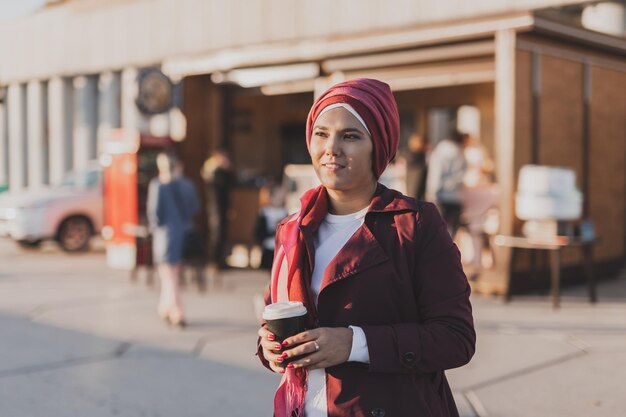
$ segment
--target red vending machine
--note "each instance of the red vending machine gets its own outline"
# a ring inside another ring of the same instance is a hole
[[[169,149],[174,145],[171,137],[157,137],[140,134],[136,131],[125,129],[115,129],[104,144],[101,160],[104,170],[104,224],[102,235],[105,241],[107,262],[109,266],[116,269],[133,270],[138,266],[151,266],[151,246],[146,213],[147,192],[150,181],[157,175],[156,156],[159,152]]]

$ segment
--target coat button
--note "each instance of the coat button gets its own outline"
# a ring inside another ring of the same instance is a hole
[[[384,409],[380,408],[376,408],[372,410],[371,415],[374,417],[384,417],[385,415],[386,414]]]
[[[415,362],[416,356],[414,352],[407,352],[403,354],[403,361],[407,364],[412,364]]]

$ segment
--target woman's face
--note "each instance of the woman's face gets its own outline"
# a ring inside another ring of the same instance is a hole
[[[313,165],[317,175],[323,185],[330,190],[345,192],[356,191],[363,191],[364,187],[369,187],[376,181],[373,174],[372,163],[373,144],[370,136],[360,122],[346,109],[339,107],[323,113],[315,122],[312,132],[310,146],[310,153]]]

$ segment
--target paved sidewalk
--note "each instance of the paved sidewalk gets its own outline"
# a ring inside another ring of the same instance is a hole
[[[508,305],[499,300],[474,297],[473,301],[478,338],[477,351],[471,363],[465,367],[450,371],[448,375],[463,416],[534,417],[609,417],[626,416],[626,400],[623,383],[626,378],[626,277],[600,284],[598,305],[587,304],[585,287],[566,289],[561,310],[552,310],[549,296],[516,298]]]
[[[271,399],[279,378],[261,368],[253,354],[257,324],[252,299],[265,287],[267,277],[260,272],[228,271],[221,289],[202,294],[189,287],[184,296],[190,326],[183,331],[168,329],[155,315],[157,291],[142,284],[131,284],[126,273],[107,269],[101,249],[86,255],[69,256],[48,245],[40,252],[22,252],[6,241],[0,241],[0,358],[0,417],[52,416],[126,417],[151,416],[271,416]],[[626,275],[599,285],[599,304],[591,305],[586,302],[584,287],[565,289],[561,310],[552,310],[548,295],[519,297],[507,305],[499,299],[473,297],[478,337],[478,351],[469,366],[448,372],[463,417],[561,417],[626,416],[623,382],[626,378]]]

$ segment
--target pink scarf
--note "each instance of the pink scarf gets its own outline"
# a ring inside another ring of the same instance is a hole
[[[283,225],[280,231],[279,240],[275,253],[271,277],[270,291],[272,303],[282,301],[302,301],[308,310],[307,319],[309,327],[313,327],[317,313],[310,288],[312,271],[311,256],[308,252],[302,236],[301,226],[310,225],[313,230],[317,228],[326,215],[328,208],[328,197],[323,185],[306,192],[301,199],[301,209],[299,213]],[[306,390],[307,372],[305,368],[293,369],[287,368],[276,392],[274,403],[275,417],[303,417]]]

